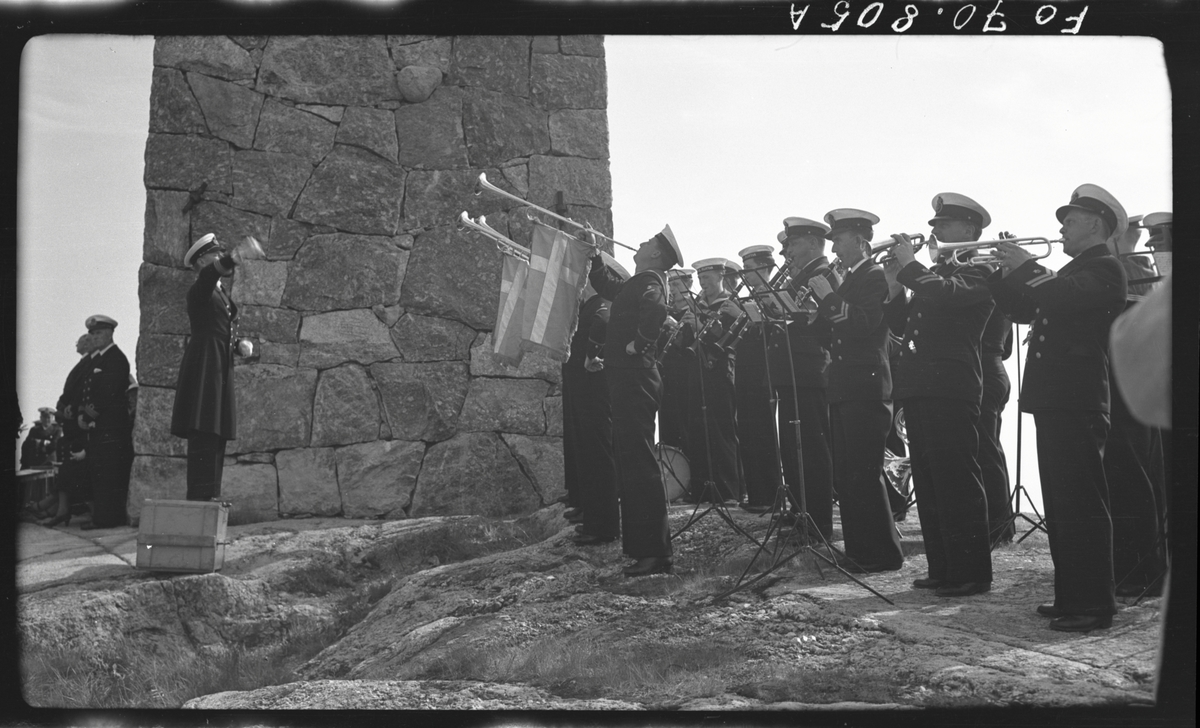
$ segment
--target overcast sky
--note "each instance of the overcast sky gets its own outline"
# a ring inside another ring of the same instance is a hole
[[[1133,214],[1172,209],[1170,92],[1159,42],[1144,38],[1018,37],[609,36],[606,40],[614,237],[634,246],[670,223],[689,263],[708,257],[735,257],[738,250],[757,243],[774,245],[785,216],[820,218],[833,207],[866,208],[882,218],[876,234],[928,232],[931,197],[947,190],[971,196],[988,209],[994,221],[984,238],[1005,230],[1023,236],[1059,237],[1054,212],[1080,183],[1101,184]],[[28,422],[38,406],[54,404],[75,357],[73,346],[87,316],[102,312],[120,321],[115,339],[134,364],[138,326],[137,273],[141,260],[145,195],[142,178],[154,40],[148,37],[51,36],[30,41],[22,58],[19,169],[18,393]],[[1021,479],[1036,492],[1037,475],[1032,419],[1026,418]],[[1015,466],[1015,394],[1004,423],[1011,468]],[[630,252],[618,249],[617,258],[632,268]],[[1057,268],[1067,260],[1058,252],[1047,262]]]

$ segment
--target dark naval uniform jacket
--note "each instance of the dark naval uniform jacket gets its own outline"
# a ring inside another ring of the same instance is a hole
[[[792,372],[795,372],[795,386],[801,388],[826,388],[828,384],[828,374],[832,328],[830,322],[824,318],[815,315],[810,321],[806,313],[802,312],[797,317],[787,322],[787,334],[778,323],[771,326],[768,348],[768,361],[773,385],[777,387],[793,387]],[[825,257],[821,256],[808,263],[792,279],[788,289],[794,296],[806,287],[808,279],[818,275],[825,277],[836,292],[840,283]],[[788,349],[789,341],[791,348],[791,357]]]
[[[604,347],[605,369],[652,368],[656,367],[657,341],[667,315],[665,274],[656,270],[648,270],[635,274],[625,281],[603,264],[594,262],[589,274],[589,280],[599,295],[612,302]],[[635,342],[636,353],[632,355],[625,353],[629,341]]]
[[[830,403],[855,400],[891,400],[892,382],[887,353],[889,335],[888,326],[883,316],[883,304],[888,294],[888,285],[882,268],[869,258],[847,275],[839,288],[820,301],[819,312],[832,324],[831,361],[828,378],[828,399]]]
[[[98,413],[90,434],[90,440],[115,441],[120,442],[130,439],[130,424],[127,391],[130,381],[130,367],[126,356],[114,343],[100,354],[90,357],[91,370],[85,373],[83,388],[82,403],[92,405]],[[91,419],[85,414],[85,420]]]
[[[194,432],[211,433],[227,440],[236,438],[236,422],[234,388],[234,329],[238,308],[218,283],[221,276],[217,266],[221,265],[227,271],[235,266],[232,256],[227,255],[202,269],[186,296],[187,310],[191,331],[181,363],[177,384],[171,427],[172,435],[185,438]]]
[[[909,301],[904,295],[897,296],[885,306],[886,317],[893,332],[901,337],[893,379],[893,398],[899,400],[915,397],[934,397],[958,399],[980,404],[983,386],[980,353],[980,338],[995,305],[986,281],[991,271],[983,266],[962,266],[949,262],[941,264],[931,270],[914,260],[899,271],[896,279],[914,293]]]
[[[1020,399],[1021,412],[1029,412],[1050,409],[1109,411],[1108,356],[1109,328],[1125,306],[1126,280],[1122,266],[1104,245],[1096,245],[1082,252],[1056,272],[1043,267],[1038,260],[1028,260],[1004,278],[998,270],[987,280],[997,305],[1018,324],[1030,324],[1027,361]]]

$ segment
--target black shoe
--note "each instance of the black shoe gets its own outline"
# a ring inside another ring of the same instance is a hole
[[[555,499],[552,503],[557,504],[562,504],[569,505],[570,498],[568,494],[564,493],[564,494]]]
[[[94,522],[88,522],[81,525],[80,529],[84,531],[93,530],[99,528]]]
[[[937,589],[946,585],[945,580],[929,577],[915,579],[913,582],[913,587],[920,589]]]
[[[1065,616],[1059,609],[1052,604],[1044,604],[1038,606],[1036,610],[1038,614],[1046,617],[1055,618]]]
[[[1050,622],[1049,627],[1053,630],[1067,632],[1089,632],[1093,630],[1112,628],[1112,616],[1065,615],[1055,618]]]
[[[905,510],[901,511],[893,512],[893,522],[905,522],[909,511]]]
[[[670,557],[646,557],[639,559],[633,564],[623,569],[623,574],[627,577],[637,577],[656,574],[668,574],[672,573],[672,561]]]
[[[773,509],[771,505],[753,505],[748,503],[744,503],[740,505],[741,510],[751,513],[758,514],[768,512]]]
[[[567,508],[562,514],[565,519],[570,520],[581,517],[582,513],[581,509],[573,507],[571,508]]]
[[[781,526],[794,526],[798,524],[799,520],[798,514],[793,511],[788,511],[783,513],[782,513],[778,521]]]
[[[990,590],[991,582],[966,582],[966,583],[954,585],[950,584],[946,584],[936,589],[935,594],[940,597],[962,597],[985,593]]]
[[[613,537],[603,537],[592,534],[581,532],[569,537],[569,540],[574,544],[580,546],[591,546],[611,543],[616,539]]]

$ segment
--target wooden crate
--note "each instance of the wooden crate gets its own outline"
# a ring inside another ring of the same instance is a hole
[[[143,503],[140,517],[136,564],[137,568],[158,571],[196,573],[210,573],[222,569],[225,554],[227,522],[230,504],[221,502],[147,499]]]

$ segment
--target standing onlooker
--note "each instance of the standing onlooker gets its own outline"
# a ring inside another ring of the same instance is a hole
[[[113,340],[116,321],[107,316],[96,315],[88,318],[85,324],[95,340],[95,349],[90,356],[91,371],[84,374],[82,408],[76,419],[81,429],[88,430],[87,465],[92,493],[93,522],[80,528],[103,528],[123,525],[127,522],[126,505],[129,476],[129,461],[127,455],[131,435],[126,394],[130,373],[129,361]]]

